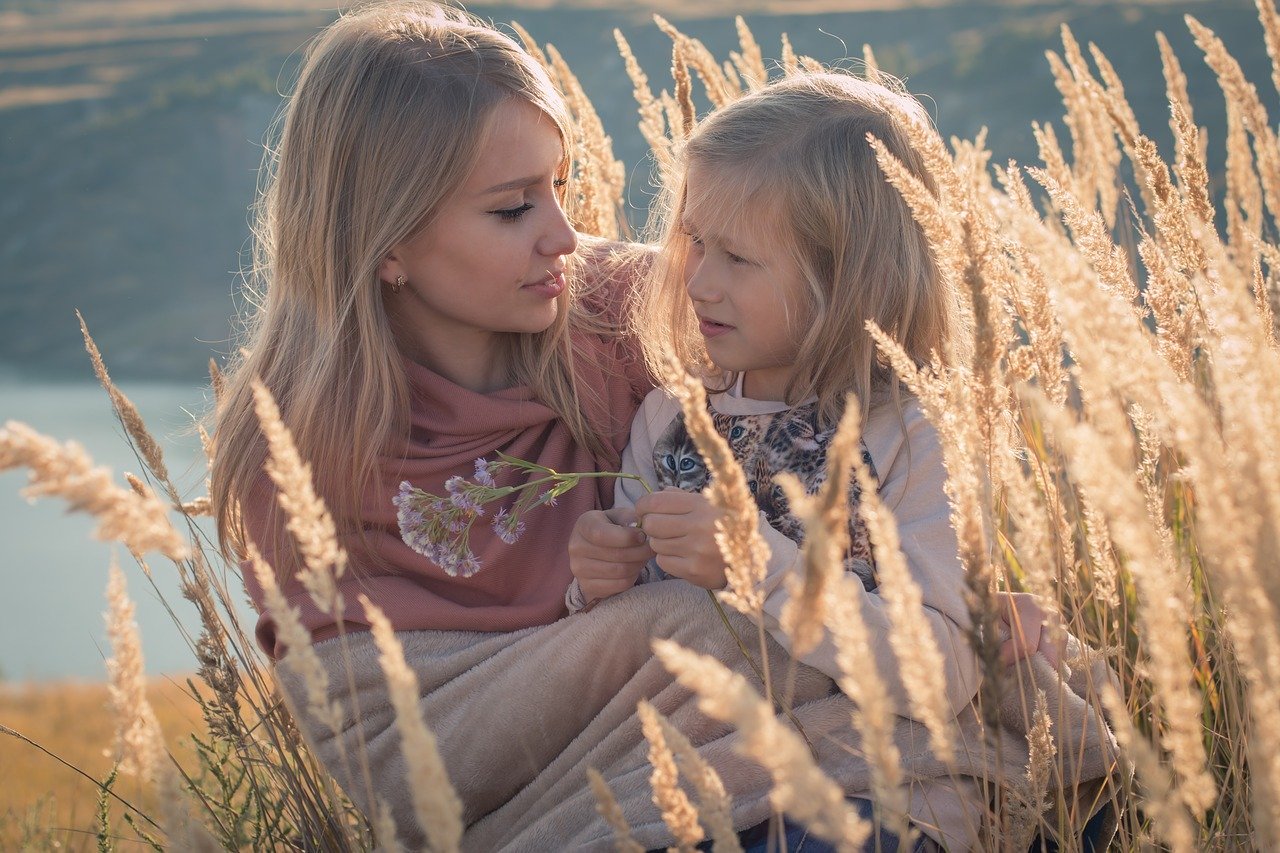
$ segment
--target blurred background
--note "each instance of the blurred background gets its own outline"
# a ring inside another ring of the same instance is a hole
[[[81,311],[113,376],[169,450],[169,464],[193,497],[204,493],[205,470],[191,424],[207,405],[207,363],[230,350],[240,270],[249,260],[248,220],[266,135],[308,38],[339,14],[334,5],[294,0],[0,0],[0,421],[18,419],[59,440],[76,439],[112,471],[138,470],[86,358],[74,311]],[[985,127],[994,163],[1036,163],[1031,122],[1054,122],[1065,146],[1069,139],[1044,51],[1061,51],[1060,27],[1068,24],[1082,45],[1095,42],[1119,72],[1144,131],[1171,157],[1172,146],[1155,32],[1164,31],[1182,62],[1199,124],[1224,128],[1222,96],[1187,32],[1183,16],[1192,14],[1219,34],[1253,81],[1269,80],[1270,68],[1253,3],[1246,0],[1199,2],[1025,2],[989,0],[528,0],[467,5],[475,13],[499,23],[517,20],[541,42],[555,43],[582,81],[628,169],[628,216],[641,225],[652,193],[647,147],[636,129],[635,102],[611,31],[621,28],[657,91],[669,82],[670,42],[651,22],[657,12],[722,56],[738,45],[732,16],[743,14],[769,59],[777,60],[784,31],[798,52],[835,64],[871,45],[882,69],[905,79],[946,135],[972,138]],[[0,681],[103,677],[103,591],[112,548],[91,539],[89,519],[64,515],[60,501],[29,504],[18,495],[26,474],[0,473]],[[145,577],[124,553],[151,672],[190,671],[193,659]],[[169,601],[184,605],[162,560],[156,563],[155,580]],[[1209,159],[1220,182],[1223,140],[1209,135]],[[1261,93],[1273,116],[1275,92]]]

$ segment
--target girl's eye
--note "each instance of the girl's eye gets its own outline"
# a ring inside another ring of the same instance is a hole
[[[699,250],[703,249],[703,240],[700,236],[690,233],[686,234],[691,244],[691,245]]]
[[[489,212],[497,216],[504,221],[512,221],[519,220],[523,215],[535,206],[530,203],[526,203],[517,207],[505,209],[494,210]]]
[[[752,262],[747,259],[730,252],[726,252],[726,254],[731,263],[748,265]]]

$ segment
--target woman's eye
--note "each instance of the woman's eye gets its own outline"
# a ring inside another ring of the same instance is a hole
[[[569,182],[567,178],[560,179],[553,180],[553,188],[559,189],[567,186]]]
[[[530,203],[526,203],[513,208],[493,210],[489,212],[495,215],[504,221],[514,221],[520,219],[523,215],[535,206]]]

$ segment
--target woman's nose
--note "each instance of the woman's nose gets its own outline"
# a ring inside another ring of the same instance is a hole
[[[569,221],[562,207],[557,202],[555,206],[555,212],[544,233],[537,244],[537,250],[543,256],[554,257],[572,254],[576,250],[578,242],[578,235]]]

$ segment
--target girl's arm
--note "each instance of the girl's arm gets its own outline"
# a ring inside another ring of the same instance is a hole
[[[660,391],[653,391],[644,400],[633,421],[629,441],[622,454],[620,472],[641,477],[644,483],[628,478],[619,478],[616,483],[613,509],[589,512],[578,519],[569,544],[570,568],[575,577],[566,593],[566,605],[571,613],[581,610],[591,601],[621,592],[636,584],[659,580],[665,577],[653,561],[654,555],[643,533],[631,525],[636,519],[634,507],[636,500],[657,484],[652,462],[653,438],[667,425],[679,410],[679,405]]]

